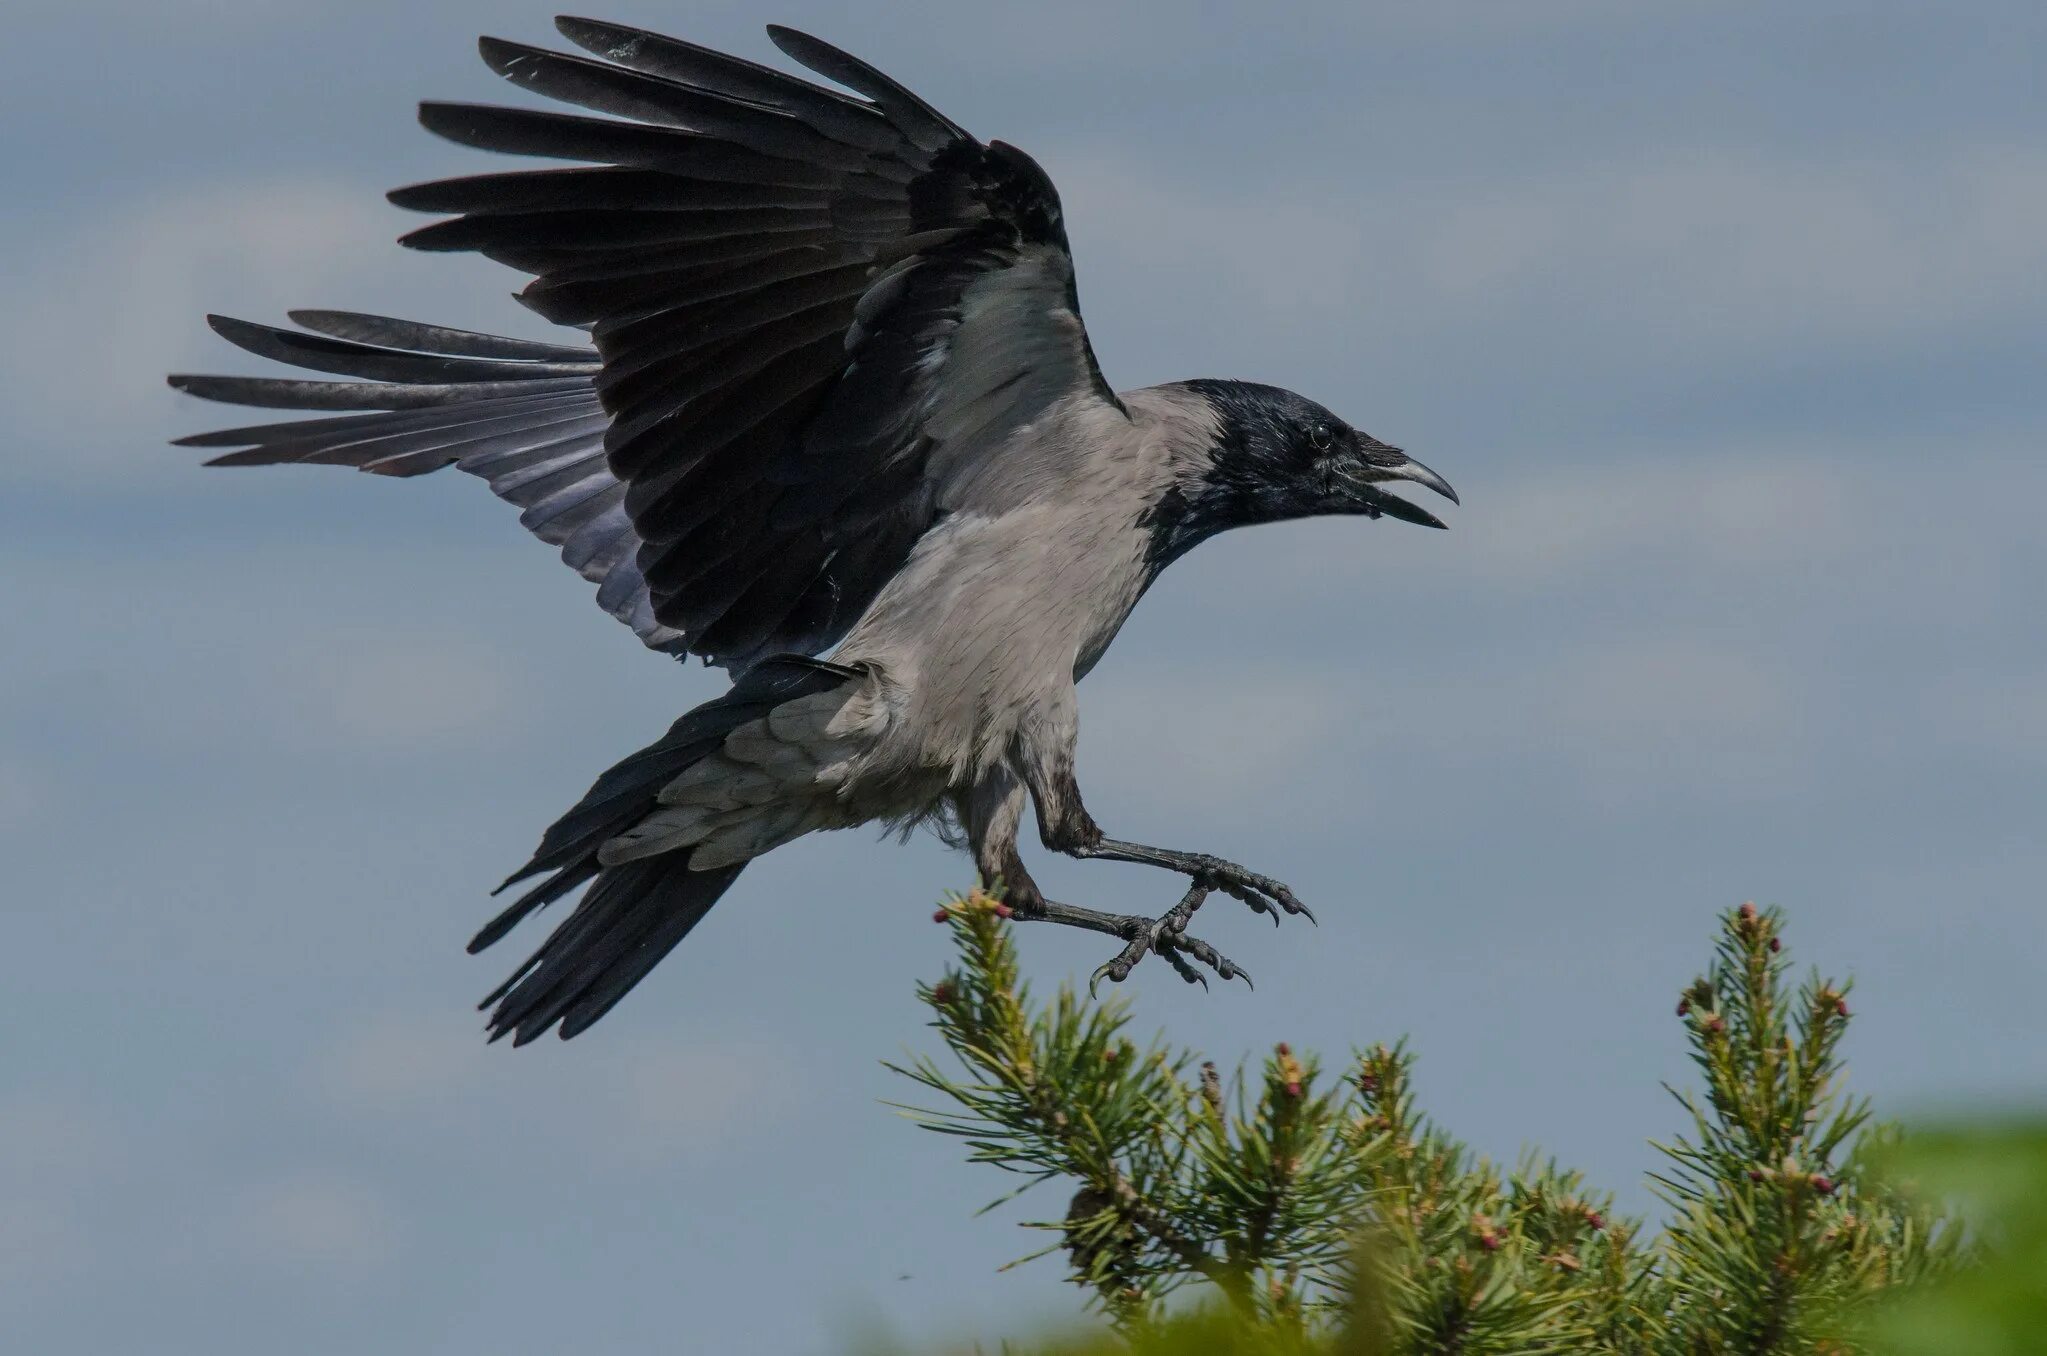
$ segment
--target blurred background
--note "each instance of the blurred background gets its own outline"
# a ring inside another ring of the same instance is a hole
[[[1221,852],[1288,879],[1321,913],[1320,930],[1211,907],[1202,930],[1259,978],[1205,995],[1148,966],[1131,981],[1140,1021],[1227,1060],[1283,1039],[1324,1051],[1411,1035],[1423,1104],[1490,1153],[1538,1143],[1647,1210],[1648,1139],[1679,1124],[1659,1081],[1687,1076],[1671,1004],[1704,959],[1716,910],[1750,897],[1789,908],[1791,948],[1857,980],[1854,1079],[1888,1113],[2040,1100],[2047,851],[2047,461],[2047,121],[2035,70],[2047,16],[2035,3],[1633,4],[1615,0],[1417,0],[1409,5],[868,5],[614,2],[600,14],[771,61],[762,19],[802,26],[875,61],[975,132],[1027,147],[1061,186],[1095,348],[1118,386],[1209,374],[1291,385],[1442,470],[1465,497],[1447,534],[1342,520],[1242,531],[1199,550],[1158,585],[1083,692],[1082,784],[1112,833]],[[1077,1309],[1052,1267],[994,1274],[1038,1238],[969,1212],[1007,1185],[896,1117],[881,1059],[930,1045],[911,986],[946,960],[930,904],[969,870],[935,844],[834,834],[776,853],[602,1026],[576,1043],[486,1049],[472,1004],[520,954],[463,955],[491,887],[598,772],[720,684],[646,652],[473,480],[391,482],[324,469],[212,473],[165,438],[246,419],[164,389],[165,370],[259,371],[204,330],[205,310],[276,321],[288,306],[337,306],[540,336],[493,264],[398,251],[389,186],[510,164],[434,141],[413,124],[417,98],[520,101],[474,59],[475,33],[549,42],[550,4],[26,1],[0,54],[0,402],[9,423],[0,482],[0,1330],[23,1352],[836,1351],[848,1323],[922,1336],[1008,1331]],[[1045,861],[1047,890],[1078,903],[1151,912],[1177,893],[1152,871]],[[1020,941],[1045,986],[1105,959],[1100,939],[1029,932]]]

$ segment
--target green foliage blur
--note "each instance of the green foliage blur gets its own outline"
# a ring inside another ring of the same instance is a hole
[[[1906,1289],[1879,1307],[1868,1325],[1875,1349],[1889,1356],[2027,1356],[2047,1350],[2047,1119],[2014,1119],[1920,1128],[1888,1150],[1881,1169],[1904,1189],[1951,1201],[1982,1239],[1977,1263],[1933,1285]]]
[[[1282,1044],[1256,1066],[1226,1074],[1189,1052],[1131,1040],[1127,1004],[1084,1000],[1068,984],[1040,1003],[1020,978],[1002,907],[980,891],[946,904],[958,960],[942,980],[919,989],[948,1054],[895,1067],[934,1105],[906,1109],[924,1128],[959,1139],[969,1156],[1022,1179],[989,1208],[1040,1186],[1060,1192],[1063,1210],[1027,1225],[1047,1241],[1016,1264],[1055,1257],[1106,1320],[1096,1331],[1003,1348],[1045,1356],[1267,1353],[1330,1356],[1779,1353],[1976,1356],[2047,1352],[2047,1130],[2038,1125],[1902,1136],[1840,1088],[1839,1045],[1851,1021],[1846,984],[1790,977],[1779,912],[1745,905],[1722,916],[1713,964],[1681,993],[1676,1014],[1699,1074],[1696,1088],[1672,1089],[1686,1122],[1650,1183],[1667,1208],[1660,1229],[1615,1214],[1610,1197],[1573,1172],[1533,1156],[1506,1168],[1474,1154],[1416,1109],[1410,1054],[1400,1045],[1355,1050],[1338,1068]]]

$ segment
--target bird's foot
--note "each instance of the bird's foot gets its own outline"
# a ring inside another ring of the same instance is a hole
[[[1269,916],[1277,927],[1281,914],[1304,916],[1312,923],[1317,919],[1284,883],[1211,854],[1182,852],[1115,840],[1104,839],[1078,855],[1157,866],[1186,875],[1202,892],[1219,891],[1241,901],[1255,912]]]
[[[1193,964],[1198,961],[1224,980],[1240,978],[1250,985],[1250,974],[1206,942],[1187,933],[1188,921],[1213,889],[1197,881],[1173,908],[1157,918],[1107,913],[1045,899],[1033,891],[1026,897],[1011,897],[1009,902],[1019,921],[1047,921],[1097,931],[1124,939],[1126,947],[1090,977],[1090,993],[1093,997],[1103,977],[1120,984],[1148,952],[1164,956],[1186,982],[1206,984],[1206,978]]]
[[[1126,947],[1090,976],[1090,996],[1094,997],[1102,978],[1120,984],[1148,952],[1163,956],[1186,982],[1207,985],[1206,977],[1190,962],[1199,962],[1215,972],[1220,979],[1241,978],[1251,987],[1251,976],[1208,943],[1186,932],[1189,921],[1214,888],[1196,879],[1176,906],[1154,920],[1133,916],[1120,920],[1120,933],[1128,939]]]

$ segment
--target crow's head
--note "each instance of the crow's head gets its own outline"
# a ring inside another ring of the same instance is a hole
[[[1219,435],[1205,457],[1191,466],[1154,515],[1154,555],[1161,566],[1208,537],[1233,527],[1327,514],[1381,515],[1439,529],[1446,525],[1429,512],[1383,489],[1388,482],[1407,481],[1422,485],[1457,503],[1457,494],[1440,475],[1401,451],[1344,422],[1324,407],[1290,391],[1252,383],[1204,380],[1184,383],[1185,388],[1205,400],[1214,412]]]

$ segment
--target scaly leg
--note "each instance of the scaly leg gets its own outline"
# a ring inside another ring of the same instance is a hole
[[[1285,884],[1213,855],[1169,850],[1096,836],[1091,843],[1084,839],[1064,849],[1076,857],[1105,859],[1155,866],[1186,875],[1198,886],[1220,891],[1244,902],[1256,912],[1269,915],[1277,927],[1280,913],[1306,917],[1311,923],[1316,921],[1313,914]]]
[[[1189,963],[1189,958],[1209,967],[1222,979],[1242,978],[1250,986],[1251,976],[1209,944],[1185,932],[1191,917],[1211,892],[1211,887],[1196,881],[1174,907],[1156,919],[1135,915],[1118,915],[1046,900],[1032,888],[1030,899],[1010,904],[1021,921],[1045,921],[1097,931],[1124,938],[1127,946],[1090,976],[1091,998],[1103,977],[1120,984],[1148,952],[1164,956],[1186,982],[1207,984],[1204,976]]]

